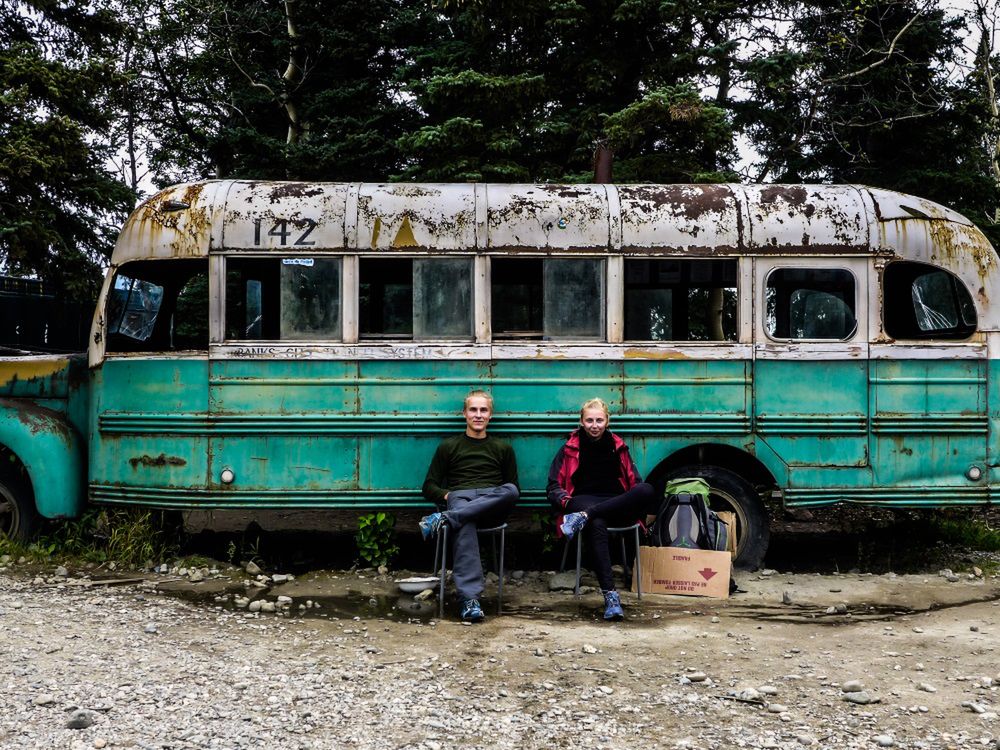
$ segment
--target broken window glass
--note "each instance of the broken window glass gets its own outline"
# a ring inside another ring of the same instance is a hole
[[[184,349],[206,349],[208,345],[208,291],[207,260],[173,260],[136,261],[126,264],[117,272],[107,297],[105,309],[108,337],[106,346],[107,352],[148,351],[172,351]]]
[[[895,262],[887,266],[884,275],[884,319],[886,331],[892,338],[905,339],[909,338],[950,340],[965,339],[975,331],[977,319],[974,303],[966,286],[950,272],[926,264],[909,262]]]

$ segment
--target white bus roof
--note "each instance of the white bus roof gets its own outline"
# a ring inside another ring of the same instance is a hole
[[[998,273],[998,256],[984,235],[964,216],[927,200],[886,190],[849,185],[623,185],[601,184],[558,185],[265,182],[253,181],[208,181],[172,186],[140,205],[123,227],[111,261],[115,265],[139,259],[197,257],[223,251],[245,252],[410,254],[487,252],[501,254],[593,253],[618,252],[639,255],[688,254],[694,256],[796,254],[870,254],[933,263],[954,272],[970,287],[982,311],[989,310],[989,293]]]

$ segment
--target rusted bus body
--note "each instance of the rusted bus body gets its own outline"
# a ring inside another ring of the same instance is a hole
[[[989,503],[991,447],[997,433],[996,361],[1000,318],[991,297],[999,261],[983,235],[959,214],[916,197],[854,186],[631,185],[444,185],[212,182],[173,187],[142,204],[122,230],[92,329],[88,412],[80,433],[88,451],[88,492],[93,501],[176,507],[422,507],[418,487],[440,436],[461,430],[461,398],[473,386],[491,390],[498,405],[492,428],[515,442],[526,502],[542,503],[548,461],[584,399],[601,395],[612,407],[612,428],[627,436],[643,474],[703,473],[716,479],[717,500],[738,510],[742,561],[758,562],[766,544],[766,516],[759,496],[777,488],[789,506],[851,502],[904,506]]]

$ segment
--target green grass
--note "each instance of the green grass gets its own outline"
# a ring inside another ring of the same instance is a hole
[[[992,528],[982,520],[970,518],[954,518],[947,516],[940,516],[933,519],[932,527],[942,542],[972,551],[996,552],[1000,550],[1000,530]]]
[[[50,524],[38,539],[27,542],[0,537],[0,554],[9,554],[14,561],[23,556],[33,562],[74,562],[103,563],[113,561],[117,564],[134,568],[143,566],[149,561],[156,563],[177,555],[180,547],[179,527],[162,512],[128,508],[118,509],[89,509],[78,519]]]

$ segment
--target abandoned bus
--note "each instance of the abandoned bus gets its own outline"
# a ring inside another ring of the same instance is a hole
[[[93,322],[88,363],[25,357],[0,364],[0,444],[31,482],[0,475],[0,515],[11,532],[27,530],[36,512],[49,517],[77,514],[85,501],[169,508],[424,508],[419,487],[440,437],[461,430],[460,403],[472,387],[491,391],[497,403],[490,430],[511,439],[518,455],[524,503],[542,505],[548,462],[584,400],[599,395],[611,405],[613,429],[626,436],[641,472],[654,478],[697,474],[709,479],[715,504],[737,512],[738,565],[759,565],[768,541],[768,503],[773,495],[789,507],[853,503],[899,507],[987,504],[997,490],[991,468],[1000,431],[998,258],[981,232],[962,216],[923,199],[860,186],[356,184],[214,181],[172,187],[141,204],[121,232]]]

